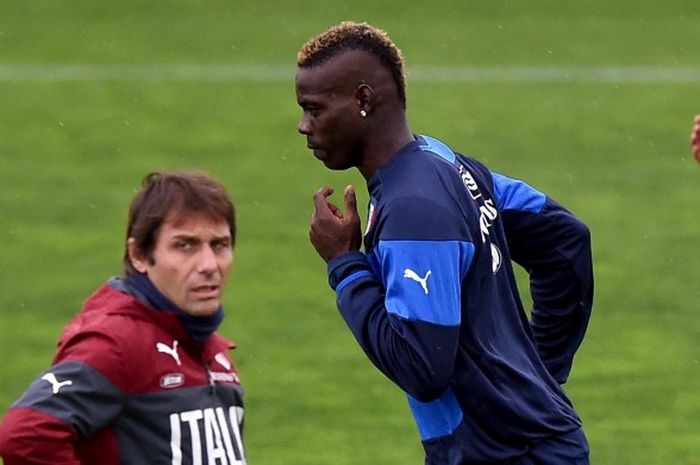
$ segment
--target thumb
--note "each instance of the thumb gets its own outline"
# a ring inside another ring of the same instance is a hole
[[[344,191],[344,198],[345,208],[348,214],[356,216],[358,215],[357,210],[357,202],[356,195],[353,185],[347,185]]]

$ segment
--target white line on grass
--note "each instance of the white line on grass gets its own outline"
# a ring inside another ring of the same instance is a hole
[[[279,65],[174,64],[146,65],[84,65],[62,64],[6,64],[0,64],[0,82],[101,82],[105,81],[124,82],[272,82],[293,81],[295,66]],[[700,83],[700,67],[658,66],[456,66],[408,66],[407,71],[409,82],[574,82],[633,83]]]
[[[668,67],[646,66],[600,66],[596,67],[574,66],[520,66],[484,67],[432,66],[434,67],[418,67],[409,74],[420,81],[445,82],[495,81],[508,82],[595,82],[618,83],[687,83],[700,82],[700,67]]]

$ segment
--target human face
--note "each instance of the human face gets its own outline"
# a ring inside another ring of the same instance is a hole
[[[190,315],[204,317],[214,314],[220,306],[221,299],[233,261],[233,245],[228,223],[224,220],[215,220],[204,214],[198,213],[190,215],[170,215],[158,232],[151,260],[144,258],[135,250],[135,241],[129,238],[129,252],[132,264],[139,272],[146,273],[156,288],[179,308]]]
[[[355,94],[356,85],[352,81],[351,73],[347,73],[348,56],[350,52],[317,66],[298,69],[295,82],[297,101],[302,110],[302,116],[298,126],[298,131],[307,138],[307,147],[313,151],[314,156],[324,163],[329,169],[342,170],[361,165],[363,148],[362,122]]]

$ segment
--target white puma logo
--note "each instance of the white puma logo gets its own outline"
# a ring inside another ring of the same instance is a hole
[[[221,352],[216,354],[215,359],[218,363],[228,370],[232,369],[231,368],[231,364],[223,352]]]
[[[403,277],[413,280],[419,283],[423,289],[426,295],[429,293],[427,282],[428,277],[432,274],[432,270],[428,270],[425,276],[426,277],[422,277],[410,268],[405,268]]]
[[[173,357],[179,367],[181,364],[181,362],[177,351],[178,341],[174,340],[172,348],[169,346],[159,341],[156,346],[158,352],[165,353]]]
[[[48,373],[40,378],[50,383],[52,387],[53,394],[57,394],[63,386],[68,386],[73,384],[71,380],[67,380],[62,382],[59,382],[56,377],[53,373]]]

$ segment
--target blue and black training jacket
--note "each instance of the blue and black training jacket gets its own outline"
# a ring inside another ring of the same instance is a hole
[[[330,286],[336,291],[339,311],[369,359],[385,375],[405,391],[427,455],[426,463],[452,465],[504,460],[524,454],[533,443],[580,428],[581,422],[560,386],[567,379],[575,353],[584,336],[592,306],[593,284],[589,230],[582,222],[550,198],[521,181],[490,172],[484,165],[451,149],[434,138],[418,135],[368,181],[370,202],[364,252],[349,252],[328,262]],[[511,259],[528,271],[533,306],[529,320],[517,291]]]

